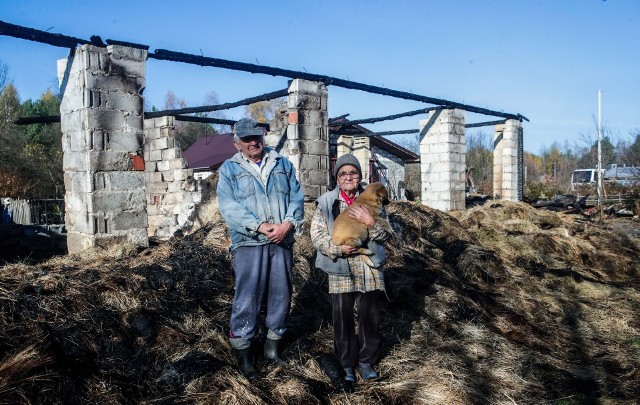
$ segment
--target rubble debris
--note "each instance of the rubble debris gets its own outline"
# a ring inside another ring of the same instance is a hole
[[[640,247],[612,230],[591,226],[576,236],[558,214],[519,202],[492,201],[452,215],[411,202],[394,202],[387,208],[394,235],[388,244],[385,283],[389,300],[383,319],[383,353],[379,368],[383,379],[373,383],[359,383],[347,399],[352,403],[502,403],[505,394],[518,403],[549,403],[571,395],[584,403],[620,403],[640,397],[637,306],[640,302],[638,278]],[[289,329],[282,344],[287,367],[268,364],[260,357],[260,341],[255,346],[262,377],[252,386],[237,372],[228,342],[228,320],[233,291],[233,277],[227,228],[220,218],[191,234],[146,248],[126,245],[57,258],[32,266],[20,263],[0,268],[0,397],[0,403],[226,403],[231,404],[346,403],[332,351],[331,313],[325,274],[313,268],[314,250],[307,232],[295,242],[294,294]],[[305,208],[307,230],[314,208],[311,202]]]

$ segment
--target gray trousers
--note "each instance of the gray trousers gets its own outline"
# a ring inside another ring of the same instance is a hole
[[[266,303],[266,314],[265,325],[268,330],[268,339],[279,340],[287,329],[287,322],[291,303],[293,258],[291,245],[279,244],[268,244],[259,246],[239,247],[233,251],[233,264],[235,276],[235,292],[232,307],[230,326],[230,342],[232,347],[236,349],[243,349],[249,347],[252,339],[259,330],[259,322],[261,307]]]

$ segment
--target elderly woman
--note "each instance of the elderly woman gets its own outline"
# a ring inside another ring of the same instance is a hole
[[[344,379],[349,385],[355,382],[354,368],[357,368],[361,378],[365,380],[377,378],[378,374],[373,367],[378,362],[381,343],[380,329],[381,309],[386,298],[382,268],[385,258],[384,249],[380,243],[388,238],[387,229],[380,221],[386,221],[386,212],[383,211],[382,220],[376,221],[365,207],[355,207],[350,212],[350,216],[368,227],[369,237],[366,247],[373,251],[372,261],[378,267],[370,267],[355,253],[357,249],[347,245],[336,246],[331,241],[333,223],[338,214],[352,204],[362,190],[360,183],[362,176],[360,164],[355,156],[348,154],[342,156],[337,160],[333,174],[337,180],[337,187],[318,198],[310,230],[312,242],[317,251],[316,266],[328,274],[329,293],[331,297],[334,334],[334,353],[345,373]],[[356,333],[354,315],[358,320],[358,329]],[[355,309],[357,304],[357,316]]]

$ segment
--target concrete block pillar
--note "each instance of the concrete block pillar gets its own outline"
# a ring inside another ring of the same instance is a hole
[[[449,109],[431,111],[428,119],[420,121],[421,197],[422,203],[430,207],[444,211],[465,209],[465,174],[466,164],[465,157],[466,149],[465,120],[464,111],[459,109]]]
[[[371,178],[370,165],[371,154],[370,137],[357,137],[354,139],[354,143],[352,151],[353,155],[357,158],[360,164],[362,171],[362,177],[361,182],[369,184]]]
[[[146,163],[145,172],[147,187],[148,236],[160,239],[168,239],[178,230],[192,225],[193,213],[197,205],[202,199],[202,194],[197,181],[193,178],[193,170],[188,168],[188,162],[182,156],[182,150],[177,144],[175,137],[175,118],[170,116],[144,119],[145,140],[144,145],[144,155]]]
[[[304,189],[305,199],[309,201],[314,200],[329,189],[329,135],[327,106],[328,98],[328,92],[324,83],[295,79],[290,82],[287,106],[288,110],[288,124],[286,132],[287,146],[284,151],[296,168],[299,180]]]
[[[353,149],[354,141],[354,137],[347,135],[340,135],[337,140],[336,151],[336,159],[343,155],[352,153]]]
[[[148,245],[144,168],[144,161],[141,155],[143,136],[143,101],[141,93],[145,85],[145,62],[148,54],[145,50],[115,45],[106,48],[84,45],[76,49],[74,56],[58,61],[58,76],[62,98],[60,106],[65,187],[65,221],[68,234],[67,244],[70,253],[75,253],[94,246],[104,246],[124,242],[129,242],[144,246]]]
[[[494,153],[493,176],[493,197],[496,199],[503,199],[513,201],[518,201],[522,199],[522,169],[518,163],[522,140],[522,125],[519,120],[509,119],[504,124],[496,125],[494,135]]]

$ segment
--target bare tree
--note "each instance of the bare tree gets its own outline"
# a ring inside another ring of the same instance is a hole
[[[0,60],[0,91],[2,91],[8,83],[9,82],[8,73],[8,66],[5,64]]]
[[[215,91],[210,91],[206,93],[204,101],[206,105],[216,105],[221,103],[219,97]],[[213,124],[209,127],[213,133],[218,134],[230,132],[230,130],[228,126],[221,124]],[[210,118],[227,119],[223,111],[214,111],[212,112],[204,113],[203,115]]]
[[[261,101],[248,105],[244,107],[244,111],[246,116],[254,119],[259,122],[264,123],[270,122],[275,116],[275,111],[287,102],[282,98],[279,98],[270,100]]]
[[[407,135],[405,136],[396,143],[406,149],[418,154],[419,154],[420,140],[419,134],[413,134],[411,135]]]
[[[493,147],[492,134],[488,134],[482,131],[470,132],[466,137],[466,160],[467,170],[471,171],[477,191],[486,194],[491,194],[493,185],[492,183],[493,169]]]
[[[421,167],[420,163],[411,163],[405,165],[405,176],[404,180],[405,192],[405,197],[409,200],[419,200],[421,197]],[[404,148],[420,155],[420,137],[419,133],[414,135],[408,135],[401,138],[397,143]]]
[[[223,132],[223,127],[219,125],[214,125],[207,123],[175,121],[175,136],[181,148],[185,150],[195,143],[198,139],[206,134],[210,135]],[[188,106],[185,100],[176,96],[174,92],[170,90],[165,97],[164,109],[176,109],[185,108]],[[215,105],[220,104],[218,96],[213,90],[205,95],[204,105]],[[195,116],[202,117],[211,117],[222,118],[225,116],[220,112],[204,113],[196,113]]]

